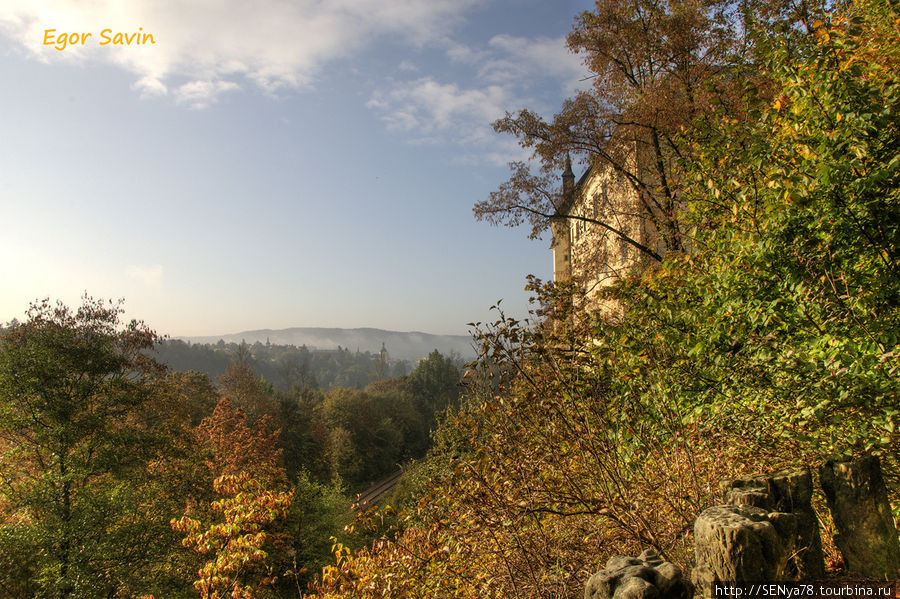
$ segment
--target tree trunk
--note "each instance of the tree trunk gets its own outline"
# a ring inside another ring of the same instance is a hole
[[[835,543],[843,556],[849,572],[870,577],[891,579],[900,576],[900,546],[878,458],[873,455],[851,461],[828,461],[821,466],[821,482],[836,526]]]

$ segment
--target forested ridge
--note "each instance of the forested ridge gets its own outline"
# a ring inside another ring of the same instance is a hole
[[[294,387],[330,389],[336,387],[362,388],[386,377],[398,377],[408,375],[415,365],[408,360],[393,359],[385,346],[384,352],[354,351],[339,346],[333,350],[310,349],[304,346],[283,345],[257,342],[253,344],[220,341],[214,344],[191,343],[176,339],[165,339],[154,347],[154,357],[172,370],[201,372],[214,379],[222,375],[236,361],[247,366],[264,379],[279,389],[288,390]],[[449,356],[460,366],[463,361],[457,356]]]
[[[376,365],[381,356],[366,356],[379,379],[314,384],[302,360],[283,362],[284,380],[260,375],[252,347],[234,346],[228,367],[219,376],[168,371],[151,356],[158,337],[140,322],[122,323],[120,306],[88,298],[77,309],[42,301],[0,335],[0,559],[0,595],[12,597],[469,597],[571,598],[584,596],[585,580],[612,556],[650,549],[690,570],[695,515],[720,500],[719,482],[728,477],[820,463],[831,456],[879,456],[895,522],[900,516],[900,118],[900,11],[888,0],[858,0],[831,5],[811,2],[602,0],[577,19],[568,42],[592,70],[593,79],[549,121],[526,109],[495,124],[534,152],[532,162],[513,164],[510,179],[476,209],[476,216],[497,224],[528,224],[540,236],[563,197],[558,175],[565,163],[618,165],[624,181],[642,192],[666,251],[647,255],[617,284],[601,290],[607,311],[589,314],[582,285],[528,280],[534,308],[528,320],[509,317],[496,305],[496,320],[473,324],[480,353],[462,377],[453,361],[435,352],[404,377]],[[352,516],[346,496],[415,459],[397,490],[379,505]],[[637,174],[612,150],[623,138],[645,144],[653,169]],[[829,514],[816,496],[829,573],[842,571]]]

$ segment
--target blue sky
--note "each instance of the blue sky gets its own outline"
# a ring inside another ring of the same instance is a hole
[[[125,298],[127,313],[172,336],[224,334],[249,329],[299,326],[368,327],[465,334],[467,322],[491,318],[488,308],[500,299],[513,314],[525,315],[525,274],[551,277],[549,239],[529,241],[525,229],[500,229],[475,221],[470,208],[507,178],[506,162],[527,157],[511,138],[494,134],[489,124],[506,111],[528,107],[550,116],[586,75],[579,58],[565,52],[564,38],[578,12],[590,8],[590,1],[484,0],[94,0],[2,0],[0,8],[0,204],[0,321],[20,317],[31,300],[48,296],[76,306],[85,291],[94,297]],[[132,33],[139,30],[154,35],[155,45],[100,45],[102,29]],[[93,33],[84,43],[60,51],[43,43],[45,31]]]

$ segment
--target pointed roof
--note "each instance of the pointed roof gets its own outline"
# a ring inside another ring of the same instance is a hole
[[[570,177],[574,182],[574,174],[572,170],[571,160],[569,152],[567,153],[565,170],[563,174],[563,179]]]
[[[574,174],[572,170],[570,157],[567,153],[566,164],[566,168],[562,175],[563,181],[563,198],[554,216],[563,216],[567,214],[572,207],[579,188],[581,188],[594,170],[594,165],[592,164],[588,167],[576,183],[574,180]]]

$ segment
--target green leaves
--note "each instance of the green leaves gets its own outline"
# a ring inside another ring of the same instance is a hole
[[[891,439],[870,428],[869,423],[883,420],[883,411],[898,389],[895,375],[880,359],[896,347],[899,287],[896,249],[900,236],[900,205],[897,192],[898,147],[897,36],[885,2],[863,1],[831,24],[819,23],[816,36],[795,40],[795,45],[773,44],[767,56],[778,99],[760,111],[760,119],[737,122],[723,114],[722,125],[686,164],[685,217],[697,223],[700,273],[690,273],[683,286],[695,289],[698,307],[680,315],[700,337],[683,350],[693,360],[718,339],[733,337],[736,350],[704,360],[717,368],[728,368],[742,380],[735,392],[743,403],[752,404],[755,396],[775,394],[781,407],[762,418],[774,430],[782,429],[808,450],[818,452],[861,450],[887,446]]]
[[[0,464],[4,473],[0,486],[0,543],[7,543],[0,553],[17,551],[16,547],[30,546],[33,552],[29,560],[13,561],[0,577],[22,578],[39,596],[96,596],[127,587],[132,576],[146,566],[147,554],[159,549],[153,541],[132,549],[134,540],[148,534],[155,526],[144,513],[136,491],[142,479],[142,471],[159,438],[147,424],[150,420],[153,385],[162,369],[142,353],[151,347],[157,336],[138,322],[120,323],[121,305],[87,298],[75,313],[65,306],[45,301],[31,305],[26,322],[14,324],[0,336]],[[126,547],[122,539],[127,536],[133,543]]]

